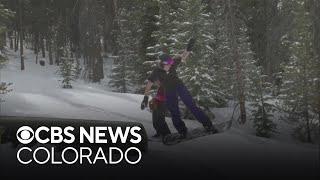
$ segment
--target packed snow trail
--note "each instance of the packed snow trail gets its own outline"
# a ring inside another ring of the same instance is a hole
[[[0,111],[0,115],[19,116],[70,118],[77,119],[93,119],[111,121],[135,121],[143,124],[149,136],[154,134],[155,132],[152,126],[152,117],[150,112],[140,110],[140,103],[143,97],[142,95],[116,93],[104,90],[108,88],[98,84],[87,83],[79,81],[73,83],[73,89],[62,89],[58,80],[62,79],[56,74],[58,67],[54,65],[48,65],[47,61],[45,67],[35,63],[35,57],[32,51],[25,49],[25,71],[20,71],[20,58],[18,54],[9,50],[8,54],[9,60],[0,72],[1,81],[13,83],[12,87],[13,91],[5,95],[0,95],[5,102],[1,103]],[[234,173],[235,176],[248,173],[249,168],[257,168],[257,164],[265,161],[269,163],[275,163],[277,166],[270,164],[269,171],[279,172],[279,167],[291,164],[294,166],[292,172],[299,173],[299,166],[308,167],[310,172],[315,172],[319,166],[319,150],[317,145],[313,145],[298,143],[292,143],[292,141],[280,141],[273,139],[267,139],[254,136],[252,133],[240,128],[232,128],[228,132],[199,138],[191,141],[168,147],[158,143],[150,142],[149,147],[151,156],[157,154],[166,157],[171,161],[187,161],[208,168],[213,168],[218,171],[227,174]],[[218,109],[215,118],[221,121],[229,120],[231,113]],[[195,121],[185,120],[187,127],[200,127],[199,123]],[[173,132],[174,130],[173,125],[168,117],[167,119],[168,125]],[[265,169],[261,168],[256,173],[264,173]],[[229,172],[229,169],[238,169],[237,172]]]

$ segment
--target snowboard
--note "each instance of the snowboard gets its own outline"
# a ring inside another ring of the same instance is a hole
[[[214,133],[210,132],[208,132],[203,128],[205,127],[201,127],[190,129],[188,129],[188,132],[185,138],[181,139],[179,133],[173,133],[169,135],[167,135],[163,140],[160,136],[160,138],[149,138],[148,141],[156,142],[160,142],[166,145],[175,145],[180,143],[183,142],[189,141],[200,137],[216,134],[221,133],[230,129],[232,124],[232,120],[224,122],[215,124],[214,125],[218,132]]]

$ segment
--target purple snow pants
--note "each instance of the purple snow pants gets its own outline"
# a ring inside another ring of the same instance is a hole
[[[181,133],[185,132],[187,129],[184,122],[181,120],[181,116],[178,104],[178,95],[180,98],[187,107],[190,110],[197,120],[205,126],[209,126],[213,124],[212,123],[207,115],[199,108],[198,108],[194,102],[190,93],[187,89],[184,84],[181,83],[177,85],[175,89],[165,91],[166,97],[166,105],[171,114],[173,123],[178,132]]]

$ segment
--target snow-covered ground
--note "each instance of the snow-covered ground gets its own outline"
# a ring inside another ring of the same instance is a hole
[[[0,115],[20,116],[69,118],[109,120],[114,121],[132,121],[139,122],[143,124],[149,136],[154,134],[150,111],[140,111],[140,103],[142,99],[142,95],[132,94],[123,94],[107,91],[108,88],[98,84],[94,84],[78,81],[73,83],[74,89],[62,89],[58,80],[61,79],[56,73],[57,67],[46,62],[46,66],[41,66],[35,63],[35,57],[31,50],[25,49],[25,71],[20,71],[20,58],[18,54],[9,50],[8,54],[9,60],[6,64],[0,71],[0,81],[10,82],[14,83],[11,87],[13,91],[5,95],[0,95],[5,102],[1,103],[0,111]],[[236,175],[249,173],[242,170],[257,166],[257,162],[261,162],[272,159],[280,161],[274,162],[278,167],[290,163],[286,159],[292,163],[302,167],[308,167],[311,173],[319,167],[319,152],[318,145],[304,144],[293,141],[289,135],[289,132],[280,132],[275,138],[269,139],[254,136],[252,130],[240,126],[236,126],[224,133],[200,138],[173,146],[165,146],[160,143],[150,142],[149,145],[150,154],[163,154],[173,161],[177,161],[180,159],[188,160],[207,167],[211,167],[220,172],[228,174],[230,169],[235,169],[240,168]],[[216,109],[216,118],[220,121],[228,120],[232,112],[230,109]],[[186,120],[187,128],[201,126],[196,121]],[[172,123],[167,119],[170,128],[174,131]],[[266,172],[262,168],[261,173]],[[274,169],[275,172],[280,169]]]

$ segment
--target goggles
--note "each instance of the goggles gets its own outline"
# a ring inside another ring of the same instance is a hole
[[[164,61],[162,61],[162,64],[165,65],[170,65],[174,64],[174,60],[171,58],[169,58]]]

